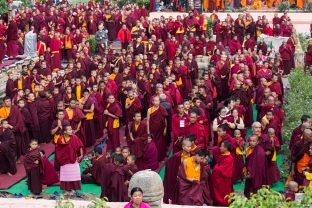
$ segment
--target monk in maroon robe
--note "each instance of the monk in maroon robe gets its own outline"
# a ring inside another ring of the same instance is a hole
[[[26,171],[27,177],[27,181],[28,189],[35,195],[39,195],[42,191],[41,176],[42,178],[42,168],[41,157],[40,152],[38,146],[38,142],[34,140],[32,140],[30,144],[30,147],[27,153],[24,157],[24,166]]]
[[[202,206],[204,203],[204,197],[203,199],[204,191],[204,186],[201,184],[205,183],[203,175],[205,171],[204,167],[200,163],[207,154],[202,150],[198,150],[193,157],[188,158],[183,161],[178,172],[178,204],[183,205],[193,205]]]
[[[40,131],[39,137],[38,139],[39,143],[46,143],[50,142],[52,138],[50,133],[52,122],[52,117],[53,119],[54,115],[52,115],[52,107],[48,99],[45,95],[44,92],[39,92],[39,97],[36,102],[37,102],[37,112],[39,125]]]
[[[172,203],[172,204],[176,204],[177,202],[178,192],[177,194],[178,189],[177,188],[178,182],[177,178],[181,163],[187,158],[191,156],[192,143],[188,140],[184,140],[182,143],[182,151],[178,152],[171,157],[166,161],[165,169],[164,184],[164,201],[165,203],[169,203],[169,199]]]
[[[83,120],[85,117],[85,116],[82,111],[82,110],[76,107],[76,103],[77,103],[76,99],[71,99],[69,102],[69,107],[65,109],[66,113],[67,111],[68,119],[73,130],[78,137],[82,136],[81,135],[81,127]]]
[[[80,101],[80,107],[83,111],[85,115],[85,118],[82,123],[82,127],[81,131],[83,144],[87,147],[93,146],[96,140],[94,123],[94,119],[95,101],[94,97],[91,97],[88,89],[84,89],[86,90],[83,90],[83,97]]]
[[[303,173],[304,169],[309,167],[310,158],[309,155],[309,149],[312,143],[312,130],[310,129],[305,129],[303,132],[303,136],[302,140],[299,141],[293,146],[292,151],[291,157],[292,163],[291,175],[293,175],[294,179],[299,185],[303,185],[303,184],[305,177]]]
[[[123,164],[124,159],[122,155],[118,155],[116,154],[113,158],[114,163],[115,167],[113,172],[112,173],[111,178],[111,182],[109,187],[106,187],[110,189],[110,195],[108,195],[108,199],[113,202],[124,202],[129,200],[128,193],[128,188],[126,184],[125,183],[127,178],[127,174],[126,169]]]
[[[291,59],[293,55],[293,52],[290,45],[285,42],[282,42],[284,43],[280,46],[279,51],[280,54],[282,59],[283,70],[285,71],[282,73],[288,75],[290,72],[292,67],[291,64]]]
[[[10,20],[6,33],[7,33],[7,55],[10,57],[16,57],[18,54],[18,43],[17,45],[18,35],[17,30],[18,30],[16,22],[14,20]]]
[[[13,132],[8,126],[8,122],[6,120],[2,120],[1,124],[0,133],[0,173],[5,174],[15,174],[17,170],[16,169],[16,162],[15,157],[16,143]]]
[[[107,130],[109,140],[108,145],[108,149],[115,149],[116,147],[120,147],[120,139],[119,135],[120,123],[120,119],[122,116],[122,109],[120,103],[116,101],[114,95],[110,94],[109,94],[107,98],[107,104],[104,109],[104,117],[105,127]]]
[[[152,138],[157,148],[158,154],[158,160],[161,161],[165,158],[166,155],[165,138],[167,132],[166,127],[167,129],[167,121],[166,116],[167,118],[168,114],[166,110],[163,106],[160,105],[160,100],[158,96],[153,97],[153,105],[150,109],[149,107],[147,114],[148,130],[149,137]]]
[[[56,33],[54,37],[50,39],[50,50],[52,55],[51,56],[51,69],[53,70],[58,69],[62,67],[61,64],[62,57],[61,52],[61,42],[59,38],[59,33]]]
[[[189,115],[185,114],[183,104],[179,104],[181,105],[178,105],[178,113],[173,115],[172,118],[172,122],[171,124],[173,136],[173,153],[175,153],[181,150],[181,146],[179,146],[180,140],[188,134],[187,129],[187,125],[189,122],[188,116]]]
[[[186,127],[186,132],[195,136],[195,145],[196,145],[198,149],[205,149],[207,148],[209,139],[207,129],[201,124],[197,122],[197,117],[199,116],[195,113],[197,112],[191,112],[189,115],[189,122]]]
[[[2,107],[0,109],[0,118],[5,119],[7,120],[9,124],[9,129],[10,127],[13,131],[16,142],[16,157],[19,158],[20,156],[25,154],[27,149],[27,145],[29,142],[27,132],[23,119],[23,117],[17,106],[15,106],[11,104],[11,99],[8,97],[4,97],[6,98],[3,98],[4,103]]]
[[[6,92],[5,90],[6,96],[9,96],[12,100],[13,98],[14,97],[16,93],[16,89],[15,84],[13,78],[13,74],[12,72],[8,72],[8,79],[6,83]]]
[[[311,117],[307,115],[303,115],[301,118],[301,125],[300,125],[296,128],[293,130],[289,145],[289,149],[291,150],[295,143],[301,139],[302,134],[304,129],[311,127]],[[300,138],[300,139],[297,140],[297,138]]]
[[[80,190],[80,182],[81,180],[79,168],[79,163],[83,156],[83,145],[81,141],[77,136],[73,134],[71,126],[64,126],[64,135],[58,136],[56,143],[56,158],[60,164],[61,168],[60,169],[60,179],[61,183],[60,186],[61,190],[70,191]]]
[[[258,189],[259,189],[264,185],[266,184],[266,157],[264,149],[260,146],[258,136],[254,135],[253,134],[250,138],[249,142],[249,146],[246,151],[246,165],[245,163],[246,170],[245,174],[246,178],[245,188],[244,192],[245,196],[249,198],[251,193],[256,193]]]
[[[229,204],[228,199],[226,196],[233,192],[233,184],[232,180],[234,173],[234,160],[231,154],[232,148],[231,142],[225,141],[223,142],[222,142],[220,147],[215,147],[212,149],[213,153],[214,160],[216,161],[216,164],[213,169],[211,177],[211,186],[213,203],[214,205],[223,206],[228,206]]]

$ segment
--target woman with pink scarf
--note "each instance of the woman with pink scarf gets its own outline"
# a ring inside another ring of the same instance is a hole
[[[138,187],[134,187],[131,191],[131,201],[123,207],[126,208],[151,208],[148,204],[143,202],[143,193],[142,189]]]

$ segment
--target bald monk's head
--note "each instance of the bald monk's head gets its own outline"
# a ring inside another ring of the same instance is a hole
[[[258,136],[254,134],[253,134],[248,138],[250,138],[249,141],[249,145],[251,148],[255,148],[258,144]]]
[[[309,128],[308,128],[304,130],[303,133],[303,139],[305,143],[312,143],[312,130]]]
[[[296,193],[297,191],[298,193],[298,183],[294,181],[290,181],[288,184],[288,189],[291,191]]]
[[[153,99],[153,105],[156,107],[158,107],[160,103],[160,98],[157,96],[156,95]]]
[[[188,139],[184,139],[182,142],[182,146],[183,152],[188,153],[190,153],[192,149],[192,142],[189,140]]]

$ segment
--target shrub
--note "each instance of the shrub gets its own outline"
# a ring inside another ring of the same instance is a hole
[[[312,12],[312,2],[308,2],[306,5],[305,10],[309,12]]]
[[[287,177],[289,172],[290,162],[289,157],[290,159],[290,152],[288,148],[293,129],[299,125],[301,116],[304,114],[312,115],[312,110],[311,106],[312,100],[312,85],[308,83],[312,83],[312,76],[305,74],[303,70],[299,68],[292,72],[288,79],[291,87],[290,91],[286,94],[285,99],[284,109],[285,113],[285,119],[283,127],[283,136],[284,144],[281,152],[284,156],[284,163],[281,167],[281,176],[284,182]]]
[[[230,201],[231,203],[229,207],[232,208],[255,208],[257,207],[268,208],[274,207],[279,208],[296,208],[294,207],[306,208],[310,207],[310,206],[312,202],[312,198],[311,189],[307,188],[303,191],[305,192],[303,199],[300,201],[294,201],[286,202],[284,196],[280,193],[273,190],[268,187],[264,186],[264,187],[257,191],[257,193],[251,195],[250,199],[248,199],[244,196],[241,196],[235,193],[231,193],[229,197],[230,197]]]
[[[107,204],[107,200],[105,197],[104,199],[96,198],[96,199],[91,201],[91,204],[88,205],[88,208],[110,208],[109,204],[108,206]]]
[[[0,0],[0,14],[3,14],[8,12],[8,1],[6,0]]]
[[[290,6],[289,2],[287,1],[283,2],[282,3],[278,5],[278,9],[280,12],[284,12],[288,10]]]
[[[95,54],[96,50],[96,44],[97,46],[96,41],[96,40],[94,35],[90,35],[90,39],[89,40],[91,49],[91,53],[94,54]]]
[[[309,39],[310,38],[309,34],[303,33],[299,33],[299,40],[303,51],[306,51]]]

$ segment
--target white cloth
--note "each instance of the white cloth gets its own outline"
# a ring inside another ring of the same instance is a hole
[[[30,31],[25,35],[24,46],[24,55],[28,57],[36,57],[37,55],[37,34],[32,31]]]
[[[73,164],[67,164],[60,167],[60,181],[67,181],[65,182],[72,181],[80,181],[81,179],[80,171],[80,167],[78,162],[77,162]]]
[[[287,42],[289,38],[290,37],[276,37],[270,36],[263,34],[262,35],[261,33],[260,38],[264,38],[264,42],[269,46],[269,45],[274,47],[277,52],[280,46],[281,46],[283,41]]]

